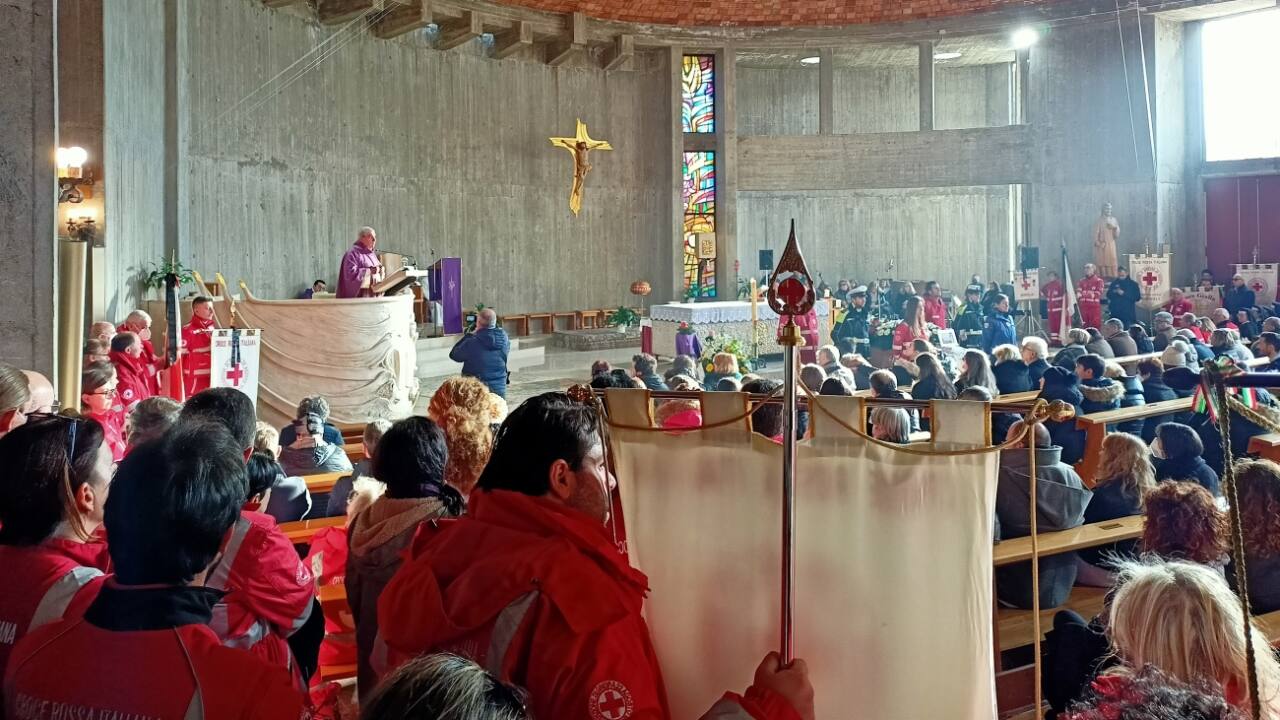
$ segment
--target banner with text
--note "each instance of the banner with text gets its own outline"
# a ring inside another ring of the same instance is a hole
[[[1208,317],[1214,309],[1222,307],[1222,286],[1217,285],[1209,288],[1200,287],[1184,288],[1184,296],[1192,303],[1194,313],[1200,317]]]
[[[1245,286],[1254,291],[1256,302],[1261,305],[1269,305],[1275,302],[1277,298],[1277,270],[1280,265],[1273,263],[1266,263],[1262,264],[1235,264],[1236,273],[1244,278]]]
[[[260,331],[256,329],[239,330],[225,329],[215,329],[212,334],[210,387],[232,387],[246,394],[256,405],[258,390],[260,344]]]
[[[1153,309],[1168,302],[1171,288],[1170,275],[1170,255],[1132,254],[1129,257],[1129,275],[1138,285],[1142,293],[1142,298],[1139,304],[1145,309]]]

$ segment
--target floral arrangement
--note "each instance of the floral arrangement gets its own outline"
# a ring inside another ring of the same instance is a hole
[[[683,335],[694,334],[695,332],[689,325],[686,321],[681,321],[677,328],[677,333]]]
[[[707,337],[703,347],[703,351],[699,361],[704,371],[708,373],[714,372],[714,356],[720,353],[726,353],[736,356],[740,372],[745,373],[750,372],[750,363],[749,358],[740,340],[726,335],[718,336],[711,335]]]

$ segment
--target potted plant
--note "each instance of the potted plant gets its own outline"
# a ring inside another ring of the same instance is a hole
[[[193,272],[176,259],[162,260],[158,263],[148,263],[149,271],[143,279],[144,289],[163,291],[165,287],[165,279],[167,275],[172,274],[176,275],[180,285],[194,284],[195,280]]]
[[[619,333],[626,333],[630,327],[638,325],[640,319],[638,314],[633,310],[624,306],[620,306],[617,310],[612,313],[607,320],[607,325],[614,327]]]

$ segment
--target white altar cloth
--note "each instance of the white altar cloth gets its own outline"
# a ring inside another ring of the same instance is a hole
[[[653,306],[650,310],[650,316],[654,321],[685,322],[696,325],[722,323],[747,322],[751,321],[751,303],[746,301],[721,301],[717,302],[683,303],[672,303]],[[777,316],[765,301],[757,304],[758,319],[764,321],[776,321]],[[828,303],[820,302],[815,305],[818,317],[826,317],[831,312]]]

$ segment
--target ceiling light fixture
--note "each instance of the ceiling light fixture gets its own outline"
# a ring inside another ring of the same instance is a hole
[[[936,61],[946,61],[956,59],[962,56],[962,53],[958,52],[942,52],[934,54],[933,59]]]
[[[1028,49],[1039,41],[1039,34],[1037,30],[1031,27],[1023,27],[1014,31],[1011,37],[1011,42],[1013,47],[1018,50],[1023,50]]]
[[[811,56],[809,57],[801,58],[800,61],[802,64],[809,65],[816,65],[820,63],[822,59],[818,56]]]

